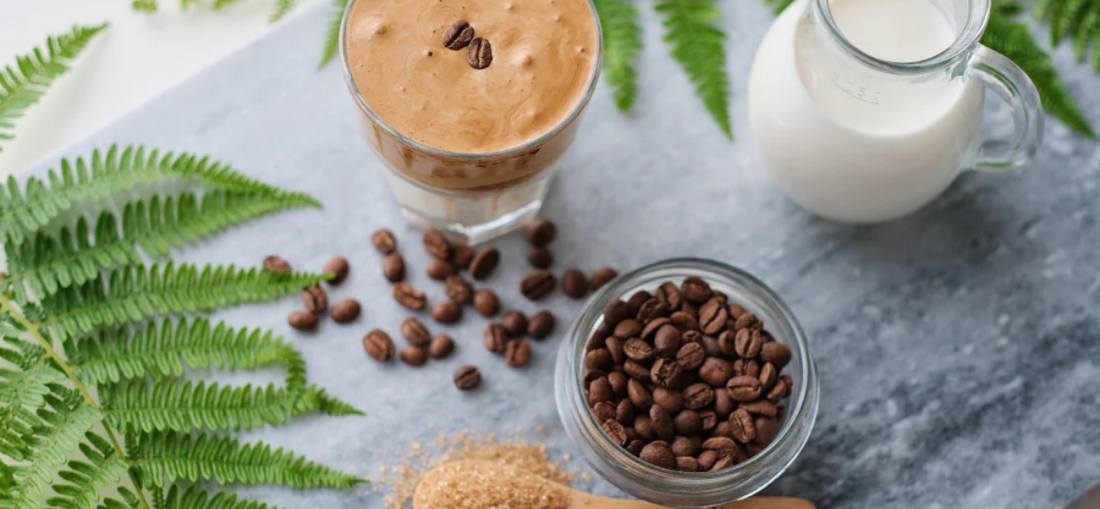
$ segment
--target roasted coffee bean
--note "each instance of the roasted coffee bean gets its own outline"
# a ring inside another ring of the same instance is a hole
[[[433,304],[431,311],[432,318],[437,322],[443,324],[454,324],[460,321],[463,315],[462,307],[450,301],[444,301]]]
[[[585,357],[585,365],[587,369],[597,369],[607,372],[611,371],[614,364],[610,352],[605,348],[588,351]]]
[[[467,47],[474,38],[474,29],[464,20],[458,20],[451,24],[444,32],[442,36],[442,42],[445,47],[452,50],[460,50]]]
[[[473,300],[473,296],[474,292],[473,287],[465,278],[458,274],[454,274],[446,278],[444,288],[444,292],[452,302],[462,305],[470,304]]]
[[[536,340],[542,340],[551,334],[555,328],[556,320],[554,316],[548,311],[541,311],[529,319],[527,326],[527,335]]]
[[[701,344],[697,343],[688,343],[681,346],[676,355],[676,361],[680,364],[682,371],[692,371],[700,367],[706,358],[706,354]]]
[[[733,437],[739,442],[744,443],[748,443],[756,438],[756,431],[753,416],[743,407],[735,411],[728,422],[731,422]]]
[[[301,299],[307,310],[317,315],[323,314],[327,308],[327,293],[319,286],[312,286],[303,289],[300,293]]]
[[[454,351],[454,342],[452,338],[445,334],[439,334],[432,338],[428,348],[428,352],[431,357],[437,359],[442,359],[447,357]]]
[[[739,304],[730,302],[727,307],[732,318],[736,319],[745,314],[748,313],[748,310]]]
[[[377,250],[384,255],[388,255],[397,251],[397,241],[394,235],[390,230],[384,228],[375,231],[372,235],[371,239],[372,243]]]
[[[694,457],[676,457],[676,470],[684,472],[698,472],[702,470],[698,462]]]
[[[628,311],[627,316],[637,316],[638,312],[643,304],[647,301],[653,298],[651,294],[644,290],[639,290],[630,297],[627,302]]]
[[[337,302],[332,308],[331,313],[332,319],[338,323],[348,323],[357,319],[361,312],[361,307],[359,301],[349,298]]]
[[[761,397],[762,387],[758,379],[754,377],[746,376],[738,376],[730,379],[726,386],[729,394],[732,399],[740,403],[744,403],[753,401]]]
[[[698,455],[701,447],[701,440],[697,437],[689,437],[681,434],[673,438],[670,444],[670,448],[676,457],[694,457]]]
[[[681,332],[673,325],[669,324],[660,328],[655,335],[654,344],[658,356],[666,358],[674,359],[681,345]]]
[[[547,270],[541,269],[530,273],[523,278],[520,283],[520,291],[528,300],[538,300],[543,298],[550,294],[556,287],[557,283],[555,276]]]
[[[623,373],[615,371],[607,374],[611,386],[616,395],[622,396],[626,395],[629,378]]]
[[[528,321],[525,315],[521,312],[517,310],[510,310],[503,315],[500,322],[502,324],[512,337],[521,337],[526,333],[527,329]]]
[[[530,344],[526,339],[519,338],[510,340],[505,344],[504,358],[506,363],[512,367],[523,367],[529,362],[531,354]]]
[[[680,289],[683,299],[689,302],[701,305],[711,299],[713,295],[710,285],[701,278],[695,276],[691,276],[684,279]]]
[[[697,458],[698,463],[702,471],[709,471],[718,459],[718,455],[716,451],[703,451]]]
[[[691,410],[700,410],[710,406],[714,400],[714,390],[706,384],[702,383],[696,383],[685,388],[682,392],[682,399],[684,407]]]
[[[671,416],[668,411],[659,405],[655,404],[650,407],[649,414],[651,424],[655,433],[660,440],[671,441],[675,435],[675,427]]]
[[[699,331],[699,321],[689,313],[681,311],[677,311],[670,316],[670,321],[683,332],[692,331]]]
[[[604,348],[606,345],[606,340],[611,334],[605,331],[601,327],[592,333],[585,347],[586,351],[590,351],[597,348]]]
[[[564,273],[562,281],[562,287],[565,294],[569,297],[575,299],[581,299],[588,293],[589,285],[588,280],[584,274],[579,270],[575,269],[569,269]]]
[[[291,265],[284,259],[276,255],[269,255],[263,261],[263,266],[266,271],[275,274],[289,274],[291,271]]]
[[[632,422],[629,424],[624,424],[624,428],[627,435],[628,441],[633,441],[639,439],[639,435],[633,428],[630,424],[632,424]]]
[[[635,456],[640,456],[640,454],[645,445],[643,441],[637,439],[632,441],[626,446],[626,450]]]
[[[714,397],[713,408],[720,419],[727,419],[737,407],[737,403],[732,400],[726,390],[719,389],[714,391]]]
[[[681,371],[679,364],[674,360],[663,358],[659,358],[654,363],[650,371],[650,376],[653,383],[658,386],[667,388],[672,386],[680,375]]]
[[[778,415],[778,408],[776,404],[766,399],[762,399],[756,401],[740,404],[739,408],[745,410],[754,415],[761,415],[770,417],[774,417]]]
[[[378,361],[383,362],[390,360],[395,355],[395,346],[389,335],[380,329],[374,329],[367,334],[363,339],[363,346],[369,356]]]
[[[628,397],[635,407],[647,411],[652,406],[653,402],[652,396],[650,392],[645,386],[644,384],[635,379],[630,379],[628,382]]]
[[[462,243],[452,243],[452,251],[450,261],[454,266],[457,271],[468,269],[476,253],[469,245]]]
[[[635,416],[633,428],[641,439],[645,441],[652,441],[657,439],[656,433],[652,426],[652,422],[648,415],[648,409],[645,413],[641,413]]]
[[[680,311],[687,313],[697,319],[699,315],[699,305],[693,303],[686,300],[687,299],[682,299],[683,301]]]
[[[603,318],[605,323],[612,327],[616,326],[620,322],[625,319],[631,317],[627,303],[620,300],[616,300],[609,304],[603,311]]]
[[[298,330],[307,332],[316,330],[319,320],[316,314],[306,311],[293,311],[288,317],[288,324],[292,327]]]
[[[740,376],[759,377],[761,369],[759,365],[755,360],[747,359],[739,359],[733,363],[734,369],[734,376]]]
[[[613,335],[624,340],[641,336],[642,324],[638,321],[634,319],[625,319],[617,324],[614,328]]]
[[[617,444],[621,446],[625,446],[628,443],[626,431],[623,425],[612,418],[604,419],[603,420],[602,428],[610,439]]]
[[[676,285],[671,282],[666,282],[659,286],[654,295],[654,297],[665,306],[668,310],[678,310],[681,308],[682,300],[680,292]]]
[[[584,377],[582,379],[583,385],[585,390],[587,390],[593,381],[599,378],[608,376],[608,373],[600,370],[586,370]]]
[[[459,368],[454,375],[454,382],[457,387],[462,390],[470,390],[475,388],[481,383],[481,375],[479,369],[471,365],[467,365]]]
[[[790,393],[787,384],[783,379],[779,379],[767,394],[766,399],[774,403],[785,397]]]
[[[330,285],[339,285],[345,280],[349,273],[349,264],[346,258],[338,256],[329,260],[323,267],[323,272],[330,272],[334,274],[333,278],[328,281]]]
[[[733,369],[730,363],[723,359],[716,357],[708,357],[703,363],[699,370],[699,375],[702,380],[713,387],[724,387],[733,375]]]
[[[723,456],[719,455],[717,459],[709,471],[719,471],[727,469],[732,467],[736,464],[736,460],[731,456]]]
[[[554,257],[552,252],[548,248],[539,246],[532,246],[528,252],[527,257],[528,263],[535,268],[547,269],[553,264]]]
[[[472,277],[477,280],[483,280],[493,273],[499,264],[500,260],[500,253],[497,248],[491,246],[481,249],[475,256],[469,266],[469,270]]]
[[[408,317],[402,323],[400,329],[403,336],[407,340],[412,344],[425,347],[431,342],[431,335],[425,325],[416,318]]]
[[[487,350],[494,353],[502,353],[509,338],[507,330],[501,324],[495,323],[490,323],[485,329],[483,333],[483,342]]]
[[[759,330],[741,329],[737,331],[735,343],[737,355],[742,358],[749,359],[755,358],[760,354],[764,341],[763,337]]]
[[[770,363],[765,363],[761,369],[761,371],[758,377],[760,379],[762,387],[765,392],[770,391],[775,385],[778,380],[778,373],[774,366]]]
[[[717,436],[708,439],[703,442],[702,447],[703,451],[714,451],[720,457],[736,457],[740,448],[736,442],[731,438],[723,436]]]
[[[653,403],[663,408],[671,415],[675,415],[683,409],[683,403],[681,391],[668,389],[661,387],[657,387],[652,391]]]
[[[704,335],[701,339],[701,342],[707,355],[711,357],[719,357],[723,356],[719,342],[713,337]]]
[[[498,297],[493,291],[486,288],[483,288],[476,291],[473,298],[473,304],[476,311],[484,317],[488,318],[496,315],[500,309],[500,303]]]
[[[753,421],[756,434],[755,442],[765,446],[772,442],[777,434],[779,427],[779,423],[777,419],[773,417],[761,416],[756,416]]]
[[[719,420],[715,412],[710,409],[706,409],[698,411],[701,423],[701,429],[704,431],[712,430],[716,427]]]
[[[725,330],[720,333],[717,339],[721,354],[729,358],[737,358],[736,347],[736,338],[737,334],[733,331]]]
[[[650,378],[650,369],[641,363],[629,360],[623,364],[623,370],[627,375],[633,379],[639,380],[648,383]]]
[[[718,300],[724,304],[726,304],[729,302],[729,298],[727,294],[721,291],[713,290],[712,297]]]
[[[557,230],[556,225],[551,221],[547,219],[536,219],[526,226],[523,233],[526,240],[533,246],[545,246],[552,242],[556,236]]]
[[[701,332],[697,331],[690,330],[686,331],[682,334],[682,342],[685,344],[691,343],[695,343],[699,344],[703,347],[703,342],[702,340],[703,336]]]
[[[427,362],[428,358],[427,354],[422,347],[414,345],[407,345],[402,348],[400,355],[402,361],[411,366],[418,367],[423,365]]]
[[[452,264],[446,260],[438,259],[433,259],[428,262],[425,272],[430,278],[438,281],[442,281],[456,272]]]
[[[656,441],[645,445],[642,450],[639,456],[642,460],[661,468],[672,469],[676,469],[676,461],[668,444],[663,441]]]
[[[609,383],[606,377],[600,377],[593,381],[588,390],[588,402],[591,407],[600,402],[610,402],[613,398],[613,393]]]
[[[453,248],[449,240],[439,230],[426,230],[423,236],[423,243],[426,251],[431,255],[438,259],[445,260],[449,259]]]
[[[777,370],[781,370],[791,361],[791,350],[785,345],[781,343],[772,341],[764,343],[760,351],[759,358],[762,362],[773,364]]]
[[[793,380],[790,375],[780,375],[780,380],[784,382],[786,386],[786,396],[789,396],[794,387]]]
[[[640,337],[649,342],[654,342],[657,332],[665,326],[671,324],[671,320],[667,318],[661,317],[649,321],[642,330]]]
[[[657,299],[653,298],[642,305],[638,312],[637,317],[638,320],[644,323],[664,316],[668,314],[670,310],[665,305],[661,303]]]
[[[687,409],[678,413],[674,418],[674,423],[677,433],[684,435],[696,435],[701,431],[702,425],[701,419],[698,413],[693,410]]]
[[[761,453],[767,446],[756,441],[752,442],[744,445],[744,448],[748,457],[752,457],[756,455]],[[759,435],[759,430],[757,431],[758,435]]]
[[[597,290],[616,278],[619,275],[615,269],[608,267],[603,267],[593,273],[590,280],[590,284],[593,290]]]
[[[747,312],[736,318],[735,322],[734,327],[738,330],[745,328],[753,328],[757,326],[759,322],[755,315],[750,312]]]
[[[383,273],[384,277],[389,281],[395,283],[403,281],[406,274],[406,268],[403,257],[397,252],[385,256],[382,263]]]
[[[627,359],[625,355],[623,343],[625,342],[620,338],[612,336],[605,341],[605,347],[611,354],[614,364],[618,366],[624,363]]]
[[[628,398],[623,398],[616,406],[616,414],[614,418],[625,425],[632,425],[634,418],[634,406],[632,401]]]
[[[718,333],[724,328],[728,315],[728,311],[725,305],[717,300],[712,298],[700,308],[700,315],[699,320],[701,329],[704,334],[713,335]]]

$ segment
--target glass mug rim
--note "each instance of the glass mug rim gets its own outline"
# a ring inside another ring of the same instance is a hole
[[[965,58],[974,50],[985,30],[990,16],[991,0],[964,0],[968,3],[967,20],[951,45],[939,53],[928,58],[912,62],[895,62],[874,57],[860,49],[843,34],[832,15],[828,0],[809,0],[813,3],[812,12],[820,19],[831,37],[847,54],[856,58],[866,65],[878,70],[895,74],[920,74],[938,70]]]
[[[594,94],[602,70],[603,52],[603,39],[601,23],[593,0],[586,0],[594,26],[597,44],[597,53],[591,75],[584,94],[567,116],[543,134],[520,145],[492,152],[456,152],[435,148],[412,139],[399,132],[379,117],[370,107],[360,92],[351,72],[347,48],[347,28],[351,11],[358,2],[367,0],[352,0],[347,3],[340,24],[338,49],[341,68],[345,83],[360,110],[377,126],[404,145],[409,146],[416,150],[438,158],[465,160],[475,160],[505,158],[525,153],[551,139],[577,120]]]

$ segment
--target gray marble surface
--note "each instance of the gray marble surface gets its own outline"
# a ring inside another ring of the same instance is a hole
[[[710,257],[749,269],[778,290],[790,303],[811,337],[821,378],[822,402],[817,429],[799,460],[768,492],[807,497],[826,509],[903,508],[1048,508],[1062,505],[1100,477],[1100,144],[1072,135],[1055,120],[1048,123],[1046,145],[1031,170],[1006,175],[966,174],[937,202],[907,219],[875,227],[847,227],[818,220],[797,208],[769,183],[752,149],[745,114],[746,75],[756,46],[772,17],[759,1],[725,2],[737,142],[729,143],[710,121],[660,40],[659,21],[647,7],[639,105],[629,116],[616,113],[606,87],[598,92],[544,210],[563,231],[554,246],[558,267],[634,266],[678,254]],[[285,326],[285,316],[299,305],[296,298],[222,312],[230,323],[271,327],[291,337],[307,356],[311,379],[370,413],[362,418],[309,417],[252,435],[296,449],[331,465],[378,478],[380,464],[394,463],[393,451],[459,428],[503,432],[544,426],[554,455],[577,454],[562,432],[551,396],[553,360],[562,335],[535,345],[536,359],[524,371],[510,369],[480,346],[481,318],[447,329],[460,343],[457,356],[424,369],[372,363],[363,353],[359,338],[373,326],[395,331],[405,314],[392,301],[367,236],[381,225],[396,229],[412,268],[427,262],[414,231],[402,224],[377,162],[361,136],[337,66],[314,71],[328,12],[319,7],[64,152],[75,156],[116,141],[205,153],[277,185],[313,193],[326,205],[323,211],[304,210],[270,216],[176,253],[178,260],[254,265],[269,253],[281,253],[299,268],[317,269],[334,253],[350,257],[354,273],[333,297],[356,296],[365,305],[365,316],[352,327],[325,323],[317,334],[299,334]],[[380,507],[383,494],[365,489],[303,492],[265,488],[245,490],[257,498],[297,508]],[[514,235],[497,241],[506,259],[491,281],[507,305],[533,312],[514,287],[525,269],[523,241]],[[1093,123],[1100,124],[1100,77],[1071,61],[1069,47],[1061,47],[1056,61]],[[467,362],[483,366],[487,381],[478,393],[457,393],[449,382],[454,368]],[[564,322],[581,306],[558,295],[546,304]],[[620,493],[603,481],[579,482],[581,488],[612,495]],[[441,290],[415,270],[411,280],[439,299]],[[40,173],[57,162],[55,156],[31,171]]]

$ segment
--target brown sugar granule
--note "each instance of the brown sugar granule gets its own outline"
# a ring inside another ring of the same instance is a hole
[[[566,509],[571,501],[568,488],[555,484],[515,466],[499,461],[477,460],[464,460],[445,464],[428,473],[421,482],[415,494],[414,507],[418,509]]]

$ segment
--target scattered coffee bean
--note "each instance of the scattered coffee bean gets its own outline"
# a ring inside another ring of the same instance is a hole
[[[467,365],[459,368],[454,375],[454,384],[461,390],[471,390],[477,387],[481,381],[481,374],[477,367],[471,365]]]
[[[516,338],[508,341],[505,346],[504,355],[505,362],[512,367],[522,367],[526,365],[530,359],[531,353],[530,343],[526,340],[521,338]]]
[[[467,49],[467,61],[474,69],[485,69],[491,65],[493,57],[491,45],[488,40],[481,37],[475,37],[470,43]]]
[[[451,263],[447,261],[439,259],[434,259],[428,262],[426,269],[426,273],[430,278],[438,281],[442,281],[455,273],[455,269]]]
[[[489,277],[499,264],[500,260],[500,254],[497,248],[490,246],[480,250],[474,257],[470,264],[469,268],[471,276],[477,280],[482,280]]]
[[[589,285],[588,280],[584,274],[580,270],[574,269],[570,269],[563,274],[562,287],[565,294],[571,298],[576,299],[583,298],[588,292]]]
[[[289,274],[291,271],[291,266],[286,260],[276,255],[269,255],[263,261],[264,270],[274,274]]]
[[[423,347],[412,345],[407,345],[401,350],[400,357],[402,361],[411,366],[418,367],[423,365],[427,362],[428,356]]]
[[[505,349],[506,344],[509,339],[509,335],[504,326],[498,323],[490,323],[483,332],[483,341],[487,350],[494,353],[502,353]]]
[[[288,322],[290,326],[298,330],[307,332],[316,330],[319,320],[316,314],[308,311],[293,311],[288,318]]]
[[[501,319],[501,323],[512,337],[522,337],[527,331],[528,321],[525,315],[521,312],[517,310],[512,310],[505,313]]]
[[[642,460],[662,468],[671,469],[675,469],[676,465],[675,458],[669,446],[666,442],[658,440],[649,443],[644,446],[639,456]]]
[[[383,273],[384,277],[389,281],[395,283],[403,281],[406,274],[406,270],[403,257],[398,253],[392,253],[385,256],[382,263]]]
[[[542,340],[552,333],[556,324],[556,319],[550,312],[544,310],[536,314],[528,321],[527,328],[527,335],[532,338],[538,340]]]
[[[431,357],[437,359],[442,359],[447,357],[454,351],[454,340],[448,335],[444,334],[440,334],[433,337],[428,348],[428,352]]]
[[[521,280],[520,287],[521,293],[528,299],[533,301],[542,299],[548,295],[555,289],[557,284],[555,276],[547,270],[541,269],[530,273]]]
[[[363,345],[369,356],[378,361],[383,362],[390,360],[395,354],[395,346],[389,335],[380,329],[374,329],[367,334],[363,339]]]
[[[312,286],[303,289],[301,292],[301,299],[307,310],[317,315],[323,314],[327,308],[327,293],[319,286]]]
[[[545,246],[551,243],[555,239],[557,232],[556,225],[551,221],[547,219],[537,219],[527,225],[524,230],[524,238],[533,246]]]
[[[423,243],[427,252],[438,259],[446,260],[450,257],[452,249],[451,243],[442,233],[437,230],[426,230],[423,236]]]
[[[548,248],[541,246],[532,246],[528,252],[527,259],[530,265],[537,268],[549,268],[553,262],[553,254]]]
[[[450,301],[437,302],[432,306],[431,315],[436,322],[443,324],[454,324],[460,321],[463,315],[462,307]]]
[[[460,50],[467,47],[474,38],[474,29],[464,20],[458,20],[453,23],[446,29],[442,35],[442,42],[445,47],[452,50]]]
[[[423,347],[428,346],[431,340],[431,334],[425,325],[416,318],[408,317],[402,323],[400,329],[402,334],[411,344]]]
[[[349,298],[337,302],[332,308],[331,313],[332,319],[338,323],[348,323],[357,319],[361,312],[361,307],[359,301]]]
[[[328,281],[331,285],[339,285],[345,280],[349,273],[349,264],[346,258],[340,256],[336,256],[328,261],[323,268],[323,272],[330,272],[334,274],[333,278]]]
[[[376,231],[372,234],[371,241],[375,248],[383,255],[388,255],[397,251],[397,241],[394,235],[390,230],[384,228]]]
[[[444,288],[445,293],[451,301],[461,305],[466,305],[473,302],[474,290],[472,284],[460,275],[454,274],[446,278]]]
[[[399,304],[408,309],[418,311],[425,309],[427,305],[427,298],[423,291],[414,290],[409,284],[402,282],[394,284],[392,292],[393,297]]]
[[[468,245],[463,243],[454,243],[452,247],[452,252],[450,260],[457,270],[463,270],[468,269],[475,255],[475,251]]]
[[[496,294],[492,291],[486,288],[482,288],[475,292],[473,300],[475,310],[484,317],[491,317],[496,315],[500,309],[500,303]]]

